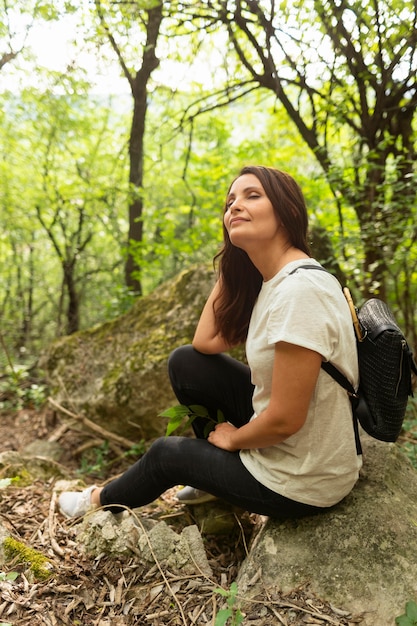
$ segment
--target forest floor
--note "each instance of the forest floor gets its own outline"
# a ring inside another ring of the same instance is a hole
[[[136,556],[115,558],[104,555],[93,557],[82,552],[76,541],[74,522],[66,520],[57,510],[52,481],[37,481],[26,486],[12,485],[0,490],[0,522],[12,536],[44,554],[52,563],[52,575],[45,581],[32,579],[25,563],[9,562],[0,576],[0,625],[93,626],[161,626],[187,626],[206,624],[213,626],[236,626],[240,623],[259,626],[320,624],[337,626],[352,625],[362,621],[319,599],[305,585],[286,594],[278,593],[253,599],[252,610],[242,615],[238,609],[238,600],[230,589],[249,545],[261,522],[257,516],[243,514],[236,525],[236,531],[226,536],[204,536],[206,552],[213,574],[210,578],[203,576],[176,576],[160,567],[145,568]],[[80,465],[86,468],[85,451],[95,449],[97,435],[71,429],[51,408],[39,411],[27,410],[0,413],[0,451],[13,450],[21,451],[34,440],[58,441],[63,451],[59,463],[66,468],[69,478],[79,478]],[[194,523],[190,507],[181,506],[174,500],[174,489],[152,505],[141,509],[141,515],[164,520],[178,532],[186,525]],[[124,457],[113,460],[107,477],[101,473],[100,481],[125,469],[131,461]],[[93,471],[81,477],[88,485],[98,480]]]

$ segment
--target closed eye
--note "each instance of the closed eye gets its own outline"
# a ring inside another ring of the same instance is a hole
[[[256,199],[261,198],[262,194],[260,193],[258,189],[254,190],[252,186],[248,188],[244,189],[242,193],[246,199]],[[228,210],[236,199],[236,195],[232,194],[226,199],[225,209]]]

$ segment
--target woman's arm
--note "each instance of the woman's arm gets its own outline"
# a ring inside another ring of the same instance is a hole
[[[314,351],[292,344],[281,342],[276,344],[275,350],[271,398],[268,407],[254,419],[247,424],[239,428],[227,423],[218,424],[207,439],[214,445],[225,450],[234,451],[241,449],[263,448],[279,443],[294,434],[302,427],[306,420],[309,406],[319,374],[322,361],[321,355]]]
[[[219,295],[220,289],[219,281],[217,281],[204,307],[197,326],[192,343],[193,347],[200,352],[207,354],[216,354],[232,348],[217,331],[215,322],[214,311],[214,304]]]

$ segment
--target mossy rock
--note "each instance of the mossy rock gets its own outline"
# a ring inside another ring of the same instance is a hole
[[[377,441],[363,435],[364,465],[358,483],[350,494],[336,507],[319,515],[296,520],[268,520],[258,536],[254,546],[239,572],[238,584],[240,593],[255,596],[262,588],[272,595],[277,588],[284,593],[307,583],[315,595],[356,615],[362,615],[362,626],[392,626],[408,600],[417,596],[417,473],[398,446]],[[251,584],[256,570],[261,573],[256,584]]]
[[[202,309],[216,279],[211,266],[193,267],[183,272],[173,280],[162,285],[148,296],[138,299],[129,312],[109,322],[58,340],[51,345],[42,356],[40,365],[45,372],[54,400],[75,412],[84,415],[106,429],[136,441],[143,439],[148,440],[165,433],[166,423],[158,414],[176,402],[167,374],[167,359],[173,349],[191,341]]]
[[[8,450],[0,453],[0,478],[11,478],[13,483],[20,487],[30,485],[36,479],[47,481],[46,480],[61,478],[65,477],[68,473],[66,469],[54,460],[38,456],[23,455],[16,451]]]

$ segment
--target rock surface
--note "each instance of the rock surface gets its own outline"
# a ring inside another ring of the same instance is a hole
[[[363,614],[363,626],[393,626],[396,617],[403,613],[406,602],[417,598],[417,473],[397,445],[383,443],[363,437],[364,457],[365,464],[359,482],[351,494],[331,512],[297,521],[285,521],[269,520],[258,536],[256,543],[240,570],[238,582],[240,594],[246,597],[266,588],[271,590],[277,587],[288,590],[306,582],[310,583],[313,593],[335,605],[349,609],[354,614]]]
[[[12,478],[20,484],[29,484],[34,480],[46,480],[52,478],[63,478],[66,474],[65,468],[51,458],[42,456],[35,456],[32,454],[20,454],[18,451],[5,451],[0,453],[0,472],[1,478]]]
[[[157,416],[161,411],[176,403],[167,374],[167,359],[173,348],[191,342],[201,310],[214,283],[214,273],[212,268],[204,266],[185,271],[172,281],[163,285],[148,296],[139,299],[126,314],[108,323],[62,338],[51,345],[41,357],[40,366],[44,371],[54,399],[74,412],[80,413],[108,430],[137,441],[141,439],[147,440],[165,433],[166,422]]]
[[[81,524],[77,533],[78,540],[87,552],[97,556],[103,553],[110,555],[122,555],[135,554],[143,562],[149,566],[156,564],[172,572],[188,575],[196,574],[213,575],[205,551],[202,537],[196,525],[186,526],[179,535],[163,521],[153,523],[149,520],[141,521],[140,510],[136,513],[127,511],[115,516],[111,512],[103,510],[99,510],[90,513],[86,516]]]

